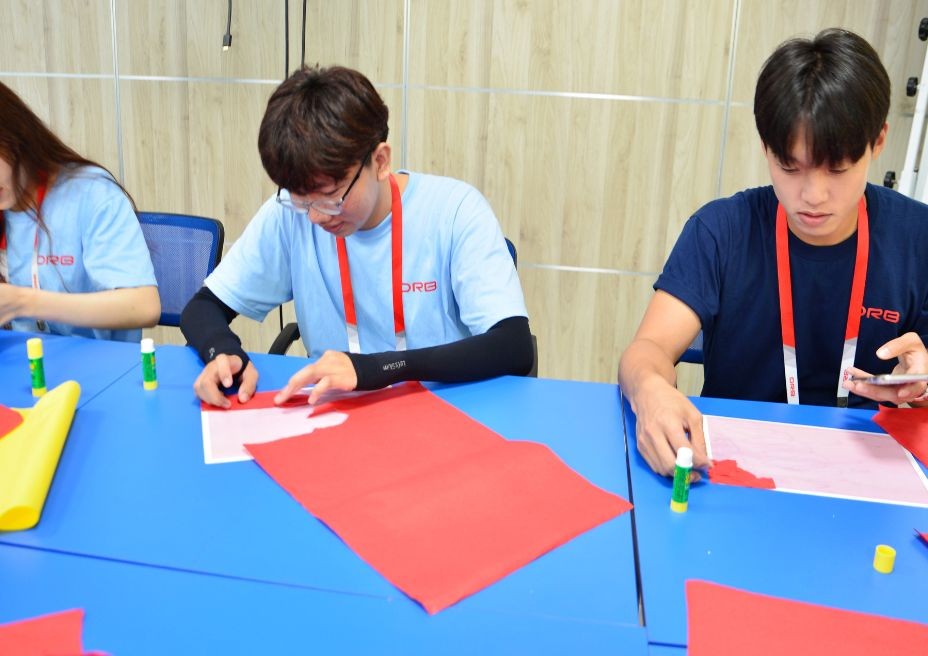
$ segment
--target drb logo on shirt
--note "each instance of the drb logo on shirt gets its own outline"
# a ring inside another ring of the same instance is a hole
[[[861,306],[861,316],[865,318],[880,319],[890,323],[899,323],[900,319],[900,312],[891,310],[878,308],[868,308]]]
[[[56,255],[52,254],[44,255],[40,254],[36,256],[38,265],[55,265],[70,266],[74,265],[75,260],[73,255]]]
[[[433,280],[434,281],[418,282],[402,282],[402,293],[417,292],[422,292],[429,293],[437,290],[437,281]]]

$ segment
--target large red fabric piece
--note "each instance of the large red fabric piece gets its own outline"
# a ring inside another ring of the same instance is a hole
[[[83,616],[83,610],[74,609],[0,625],[0,654],[7,656],[28,656],[47,655],[78,656],[83,653],[81,636]]]
[[[928,639],[928,625],[838,609],[748,592],[704,581],[690,580],[685,583],[688,612],[688,655],[693,656],[784,656],[820,656],[824,654],[839,654],[843,656],[872,656],[877,653],[897,656],[924,656]]]
[[[483,588],[579,534],[631,509],[629,502],[594,486],[565,465],[549,448],[533,442],[509,442],[415,383],[399,386],[359,398],[328,403],[329,408],[349,414],[345,423],[300,437],[247,446],[257,462],[310,512],[324,522],[367,562],[432,614]]]
[[[924,465],[928,468],[928,408],[893,408],[881,406],[873,420]]]
[[[0,404],[0,438],[6,435],[22,423],[23,419],[22,415],[14,410]]]
[[[777,489],[774,480],[768,477],[759,477],[741,468],[735,460],[723,460],[713,461],[712,465],[709,470],[709,480],[714,483],[744,487],[767,489]]]

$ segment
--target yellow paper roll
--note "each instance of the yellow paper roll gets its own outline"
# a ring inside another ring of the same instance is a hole
[[[80,386],[74,381],[68,381],[59,385],[40,399],[32,409],[16,411],[24,416],[24,421],[10,433],[0,439],[0,530],[11,531],[31,528],[38,523],[50,485],[80,397]]]

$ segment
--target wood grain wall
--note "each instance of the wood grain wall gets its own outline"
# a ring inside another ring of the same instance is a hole
[[[316,0],[308,3],[305,61],[357,67],[375,83],[391,109],[391,140],[401,166],[463,178],[483,190],[519,251],[520,273],[539,346],[540,376],[612,382],[619,355],[634,333],[656,276],[685,219],[707,200],[767,181],[751,109],[754,80],[766,56],[784,39],[835,25],[853,29],[868,38],[884,59],[894,86],[888,147],[872,170],[871,181],[880,182],[886,169],[901,170],[914,102],[903,94],[907,77],[920,74],[926,46],[916,38],[918,20],[928,14],[928,0],[575,0]],[[0,3],[0,23],[15,26],[0,43],[0,80],[14,88],[70,145],[114,170],[143,209],[195,213],[222,219],[229,246],[273,188],[256,154],[257,130],[267,98],[285,73],[285,0],[234,1],[231,50],[221,51],[227,4],[224,0],[5,0]],[[276,313],[260,325],[239,318],[234,325],[249,350],[265,351],[279,328]],[[289,69],[300,63],[301,2],[289,1]],[[700,369],[681,367],[682,387],[698,393]],[[161,342],[181,342],[178,331],[158,328],[152,333]]]

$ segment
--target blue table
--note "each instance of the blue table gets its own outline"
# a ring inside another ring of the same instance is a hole
[[[0,623],[73,608],[84,608],[83,648],[137,656],[224,654],[411,654],[611,653],[645,656],[648,652],[644,628],[529,617],[478,610],[443,613],[431,617],[413,605],[363,596],[326,592],[148,567],[0,544]]]
[[[68,380],[75,380],[81,385],[81,396],[77,407],[82,407],[119,378],[140,365],[140,346],[135,343],[115,342],[45,334],[35,334],[4,330],[0,330],[0,404],[10,407],[27,408],[32,406],[36,400],[32,395],[26,343],[29,338],[41,337],[43,344],[46,385],[49,390]]]
[[[136,369],[123,375],[78,411],[39,525],[30,531],[0,534],[0,543],[253,581],[379,598],[424,615],[423,611],[366,564],[252,462],[204,465],[198,405],[190,386],[201,365],[191,349],[163,345],[157,352],[159,387],[155,392],[143,391]],[[627,473],[621,422],[621,408],[616,386],[508,377],[474,384],[433,386],[437,394],[509,439],[533,439],[546,444],[593,483],[627,498]],[[635,626],[639,623],[630,517],[628,513],[586,533],[441,613],[445,615],[493,610],[509,617],[540,617]],[[277,389],[308,360],[281,356],[255,355],[262,389]]]
[[[918,542],[912,529],[928,530],[928,509],[700,483],[691,488],[688,512],[679,515],[670,511],[671,481],[654,474],[635,449],[635,418],[626,402],[624,410],[640,574],[644,617],[650,643],[686,645],[685,580],[703,579],[756,592],[852,610],[928,623],[928,548]],[[698,398],[692,401],[706,414],[879,432],[868,411]],[[895,571],[888,576],[872,570],[874,547],[883,542],[897,549]]]

